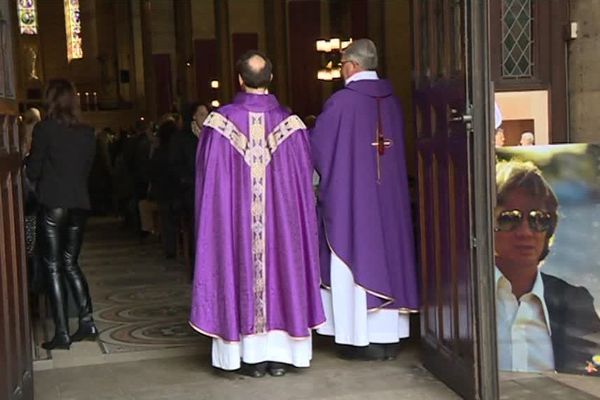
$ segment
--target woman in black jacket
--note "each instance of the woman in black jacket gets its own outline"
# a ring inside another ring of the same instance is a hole
[[[48,275],[48,293],[55,322],[55,337],[50,341],[42,344],[43,348],[50,350],[55,348],[68,349],[72,342],[97,336],[98,332],[92,317],[92,306],[87,283],[78,263],[87,213],[90,207],[87,182],[95,153],[95,137],[93,128],[82,124],[79,119],[79,105],[74,86],[67,80],[58,79],[50,81],[45,93],[47,117],[35,126],[30,155],[27,161],[27,176],[36,185],[38,197],[42,209],[39,223],[42,259]],[[71,288],[79,311],[79,328],[74,335],[69,336],[67,306],[67,295],[64,285],[65,280]]]

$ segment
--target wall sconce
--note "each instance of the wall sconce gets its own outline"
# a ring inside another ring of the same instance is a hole
[[[346,48],[352,42],[351,38],[345,41],[338,38],[332,38],[328,40],[316,40],[316,50],[319,52],[323,52],[327,53],[334,52],[340,52]]]
[[[329,61],[326,66],[326,67],[319,70],[317,74],[317,77],[319,80],[330,81],[341,78],[341,69],[338,67],[333,68],[333,62]]]
[[[212,80],[210,83],[211,88],[214,89],[218,89],[219,87],[219,81],[217,80]]]
[[[342,40],[338,38],[332,38],[328,40],[316,40],[316,48],[317,52],[324,53],[323,55],[325,59],[325,67],[320,69],[317,73],[317,79],[325,81],[330,81],[341,78],[341,69],[338,65],[341,60],[341,52],[352,42],[351,38],[347,40]]]

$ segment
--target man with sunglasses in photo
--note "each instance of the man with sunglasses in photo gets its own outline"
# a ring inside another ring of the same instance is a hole
[[[555,371],[582,374],[596,374],[600,349],[597,343],[589,339],[590,335],[600,333],[600,320],[594,308],[593,298],[586,288],[574,286],[554,276],[541,272],[542,263],[549,253],[558,223],[558,199],[538,168],[531,163],[517,161],[499,162],[496,168],[497,202],[495,213],[496,306],[499,366],[500,370],[527,372]]]

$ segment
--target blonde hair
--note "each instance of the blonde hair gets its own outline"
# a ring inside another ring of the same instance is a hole
[[[21,138],[20,139],[21,152],[24,156],[29,150],[31,145],[33,128],[41,119],[40,111],[36,108],[29,108],[23,113],[22,118]]]

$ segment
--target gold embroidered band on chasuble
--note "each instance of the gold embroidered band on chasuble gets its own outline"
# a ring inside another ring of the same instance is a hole
[[[272,157],[279,146],[295,132],[306,128],[301,119],[295,115],[290,116],[277,125],[273,131],[266,136],[265,114],[249,112],[248,117],[249,134],[247,138],[230,120],[216,112],[211,112],[203,124],[212,128],[226,138],[229,142],[243,157],[246,164],[250,167],[251,187],[251,219],[253,286],[254,308],[254,333],[265,333],[267,329],[266,273],[266,169]]]

